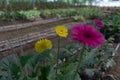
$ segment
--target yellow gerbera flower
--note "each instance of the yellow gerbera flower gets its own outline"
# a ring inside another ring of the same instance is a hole
[[[55,30],[58,36],[59,35],[61,37],[67,37],[68,33],[68,29],[64,26],[57,26],[55,29]]]
[[[52,47],[52,42],[50,40],[46,39],[44,39],[37,41],[35,44],[35,49],[37,53],[40,53],[48,49],[51,49]]]

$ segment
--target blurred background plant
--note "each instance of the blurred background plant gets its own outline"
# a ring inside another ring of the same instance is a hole
[[[105,28],[101,29],[101,32],[105,35],[106,39],[111,37],[112,35],[115,39],[115,41],[113,42],[118,43],[120,42],[120,21],[119,23],[120,20],[119,15],[117,15],[115,16],[113,17],[115,18],[109,19],[110,18],[103,20],[105,24]]]
[[[89,8],[91,9],[85,8],[67,8],[65,9],[53,9],[39,10],[33,10],[35,9],[26,11],[22,10],[18,11],[7,12],[1,11],[0,14],[0,19],[2,20],[6,20],[7,22],[7,20],[11,21],[9,20],[10,18],[12,22],[14,20],[27,19],[36,18],[40,18],[40,17],[44,19],[53,18],[57,18],[55,17],[59,18],[64,17],[62,18],[67,17],[72,18],[79,21],[80,20],[84,19],[82,18],[87,19],[101,18],[105,18],[103,17],[107,15],[105,13],[101,11],[100,13],[99,8]]]

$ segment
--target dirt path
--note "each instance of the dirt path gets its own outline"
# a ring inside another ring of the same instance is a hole
[[[117,55],[115,55],[114,59],[116,63],[116,66],[110,69],[109,73],[113,75],[114,76],[116,80],[120,80],[120,47],[119,47]]]

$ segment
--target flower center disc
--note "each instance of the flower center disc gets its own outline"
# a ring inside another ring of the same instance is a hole
[[[63,32],[63,30],[60,30],[61,35]]]
[[[87,33],[85,35],[86,38],[91,38],[91,35]]]

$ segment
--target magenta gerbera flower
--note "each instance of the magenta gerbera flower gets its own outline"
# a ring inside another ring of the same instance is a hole
[[[104,28],[104,24],[101,20],[97,19],[94,19],[95,24],[99,27],[102,28]]]
[[[101,34],[103,33],[101,33],[92,26],[91,25],[79,24],[80,25],[76,25],[72,30],[72,38],[77,41],[78,41],[83,44],[87,46],[94,47],[98,47],[102,45],[105,41],[105,39],[103,35]]]

